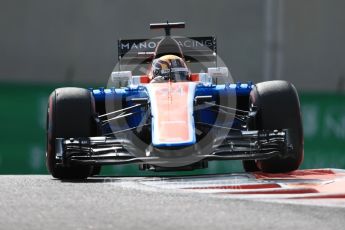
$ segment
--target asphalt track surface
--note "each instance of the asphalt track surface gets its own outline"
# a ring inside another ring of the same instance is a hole
[[[0,229],[141,229],[239,229],[345,229],[345,206],[328,206],[292,203],[265,202],[253,200],[233,198],[229,196],[191,192],[183,190],[171,189],[163,189],[148,185],[144,183],[139,183],[137,178],[98,177],[76,182],[55,180],[48,176],[21,176],[0,176]]]

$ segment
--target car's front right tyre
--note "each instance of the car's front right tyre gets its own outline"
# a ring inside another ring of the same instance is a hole
[[[85,137],[96,136],[97,130],[95,125],[92,119],[95,113],[95,107],[93,95],[86,89],[70,87],[58,88],[52,92],[49,98],[48,104],[46,133],[47,137],[46,164],[48,170],[54,178],[63,179],[82,179],[86,178],[92,174],[93,170],[93,166],[80,166],[78,165],[62,166],[56,157],[55,146],[55,139],[58,138]]]

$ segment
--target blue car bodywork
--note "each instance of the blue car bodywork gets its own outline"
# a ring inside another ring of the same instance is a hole
[[[106,113],[105,104],[106,100],[111,101],[116,104],[121,104],[121,107],[126,108],[135,106],[136,102],[130,99],[137,98],[144,98],[150,101],[152,100],[148,91],[149,85],[138,85],[136,86],[132,86],[121,88],[113,88],[107,89],[103,88],[95,89],[90,89],[95,99],[96,105],[96,110],[102,113]],[[248,110],[248,98],[253,86],[251,82],[247,83],[228,84],[218,85],[206,85],[201,83],[196,85],[193,100],[199,96],[210,96],[212,101],[216,104],[218,104],[221,97],[227,98],[231,97],[236,99],[238,103],[237,107],[242,110]],[[212,126],[216,125],[225,126],[231,125],[234,129],[239,130],[243,129],[243,123],[236,119],[233,119],[221,124],[216,123],[218,113],[207,109],[202,109],[194,110],[190,108],[193,112],[194,120]],[[127,121],[124,127],[115,127],[110,124],[102,127],[102,133],[110,133],[116,131],[138,127],[144,118],[145,112],[139,107],[132,109],[133,115],[127,118]],[[183,143],[176,143],[175,145],[160,143],[155,143],[153,139],[154,146],[183,146]],[[152,137],[154,137],[155,124],[153,121],[151,127],[152,132]],[[190,142],[184,145],[196,144],[196,140],[194,139]],[[191,106],[187,102],[185,106]],[[194,126],[194,122],[190,125]],[[155,100],[161,100],[159,98]]]

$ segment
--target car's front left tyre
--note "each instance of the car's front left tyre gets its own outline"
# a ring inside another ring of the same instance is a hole
[[[280,130],[285,129],[289,130],[287,140],[288,152],[284,155],[280,154],[276,156],[266,160],[249,161],[243,162],[244,167],[247,172],[251,172],[259,170],[264,172],[275,173],[284,173],[297,170],[301,164],[304,156],[302,119],[300,109],[300,104],[298,94],[295,88],[291,83],[284,81],[267,81],[255,85],[250,94],[250,106],[256,109],[257,113],[255,121],[255,127],[247,127],[251,130]]]

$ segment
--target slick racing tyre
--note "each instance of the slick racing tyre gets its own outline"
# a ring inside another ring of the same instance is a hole
[[[93,166],[93,169],[90,176],[92,176],[99,175],[101,172],[101,166],[97,165],[98,166]]]
[[[253,172],[260,171],[260,170],[257,165],[256,162],[257,161],[251,160],[243,160],[242,163],[243,167],[246,173],[247,172]]]
[[[275,130],[288,129],[289,133],[287,138],[289,149],[287,154],[276,156],[266,160],[261,160],[249,162],[244,162],[244,166],[248,166],[248,170],[255,171],[258,169],[264,172],[277,173],[283,173],[292,171],[298,169],[303,159],[304,154],[303,145],[303,131],[299,100],[297,92],[293,85],[285,81],[269,81],[256,84],[250,94],[249,104],[251,108],[257,111],[254,123],[254,127],[248,127],[249,129],[256,130]]]
[[[96,171],[92,166],[72,166],[64,167],[58,164],[55,151],[55,138],[85,137],[96,136],[97,130],[93,117],[95,113],[95,105],[93,96],[88,90],[79,88],[74,88],[60,88],[55,90],[49,97],[47,117],[47,141],[46,164],[48,170],[54,178],[63,179],[83,179],[89,176]]]

